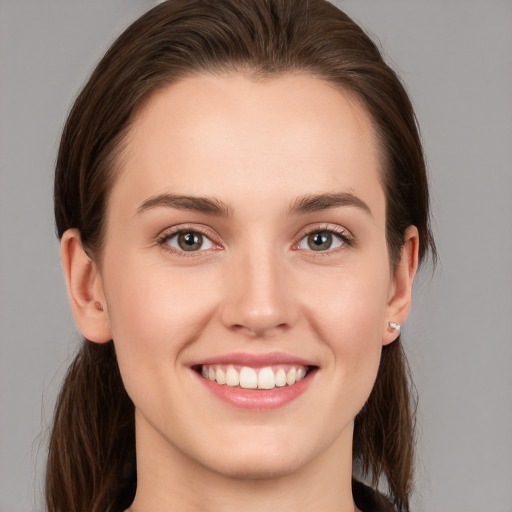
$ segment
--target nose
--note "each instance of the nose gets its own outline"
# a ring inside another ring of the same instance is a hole
[[[294,303],[294,287],[290,269],[274,251],[260,248],[241,255],[233,260],[226,270],[227,274],[221,316],[223,324],[231,330],[238,331],[250,337],[266,337],[275,335],[288,329],[297,321],[297,309]]]

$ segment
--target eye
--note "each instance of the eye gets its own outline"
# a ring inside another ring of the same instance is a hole
[[[298,244],[298,248],[320,252],[336,249],[349,242],[348,238],[344,235],[330,230],[317,230],[309,233],[300,240]]]
[[[184,230],[165,236],[159,243],[167,245],[177,251],[194,252],[211,249],[215,246],[208,237],[199,232],[191,230]]]

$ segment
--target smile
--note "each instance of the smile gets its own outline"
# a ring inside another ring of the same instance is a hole
[[[250,354],[234,353],[215,357],[195,363],[191,368],[206,390],[230,405],[240,409],[250,409],[260,411],[279,408],[299,398],[312,384],[319,370],[318,366],[309,361],[290,355],[280,353],[262,354]]]
[[[310,370],[309,367],[301,365],[288,365],[268,366],[260,368],[255,368],[247,366],[239,366],[229,365],[214,364],[210,365],[202,365],[201,370],[201,375],[206,378],[219,384],[231,387],[239,387],[245,389],[253,389],[270,390],[279,387],[292,386],[304,379]]]

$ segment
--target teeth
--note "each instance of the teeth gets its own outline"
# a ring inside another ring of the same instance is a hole
[[[229,386],[234,387],[239,385],[240,377],[239,373],[233,366],[229,366],[227,369],[226,374],[226,379],[225,383]]]
[[[221,368],[217,368],[216,372],[215,373],[215,380],[220,384],[225,384],[226,380],[224,371]]]
[[[275,386],[275,378],[274,373],[271,368],[267,367],[261,369],[258,375],[258,389],[273,389]]]
[[[288,373],[287,372],[286,381],[288,385],[292,385],[295,384],[296,380],[296,370],[293,366]]]
[[[256,389],[258,386],[258,377],[256,372],[254,369],[247,367],[242,367],[240,374],[240,387],[248,389]]]
[[[265,367],[258,370],[253,368],[244,366],[238,370],[232,365],[225,366],[219,365],[203,365],[201,369],[201,373],[204,377],[223,385],[234,387],[239,386],[245,389],[273,389],[277,387],[291,386],[300,381],[307,375],[307,369],[303,366],[286,366],[284,369],[282,366],[272,367]]]
[[[282,387],[286,385],[286,372],[281,367],[277,372],[275,376],[275,385],[278,387]]]

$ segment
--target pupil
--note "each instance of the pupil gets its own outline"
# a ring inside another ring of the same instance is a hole
[[[325,250],[329,249],[332,243],[332,237],[330,233],[323,232],[311,234],[308,238],[309,245],[311,249],[316,251]]]
[[[191,251],[196,250],[200,248],[202,244],[202,235],[198,233],[194,233],[188,232],[190,233],[185,233],[180,235],[178,239],[179,246],[186,251]]]

